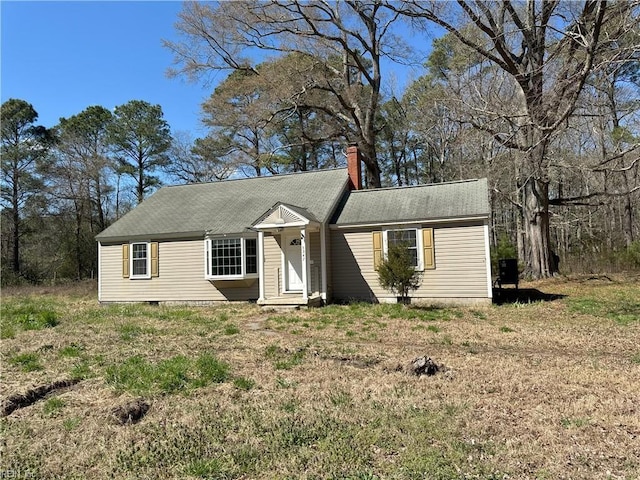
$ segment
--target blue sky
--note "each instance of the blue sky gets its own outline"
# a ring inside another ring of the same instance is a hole
[[[172,63],[172,55],[162,44],[162,39],[172,40],[177,36],[174,26],[183,3],[177,1],[105,2],[81,1],[69,2],[47,1],[12,1],[0,0],[1,18],[1,102],[17,97],[31,103],[39,114],[38,123],[50,127],[58,123],[60,117],[75,115],[91,105],[100,105],[110,109],[134,99],[160,105],[173,132],[188,131],[195,137],[204,136],[206,129],[199,124],[200,104],[208,97],[213,88],[187,82],[184,78],[167,78],[165,72]],[[397,67],[396,83],[399,90],[405,85],[407,74],[417,76]],[[220,78],[214,80],[222,80],[226,75],[220,72]],[[387,70],[388,79],[394,75]]]
[[[38,123],[50,127],[58,123],[59,118],[74,115],[91,105],[101,105],[109,109],[135,99],[161,105],[165,116],[173,131],[186,130],[197,136],[203,135],[205,130],[199,125],[199,107],[211,90],[179,78],[167,79],[165,72],[172,62],[172,55],[162,44],[162,39],[174,39],[176,34],[173,26],[181,9],[181,2],[56,2],[7,1],[1,0],[1,101],[16,97],[30,102],[39,114]]]

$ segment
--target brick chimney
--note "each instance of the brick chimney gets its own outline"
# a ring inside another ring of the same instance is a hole
[[[361,154],[356,145],[349,145],[347,149],[347,163],[349,179],[349,188],[352,190],[362,190],[362,159]]]

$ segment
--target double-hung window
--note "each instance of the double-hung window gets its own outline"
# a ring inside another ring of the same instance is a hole
[[[131,264],[130,269],[132,279],[147,279],[151,277],[150,272],[150,251],[148,243],[131,243]]]
[[[258,271],[257,252],[257,239],[244,237],[224,237],[220,238],[209,238],[205,240],[205,277],[211,279],[237,279],[248,278],[257,276]]]
[[[435,269],[434,229],[420,226],[415,227],[391,228],[385,230],[373,232],[373,242],[374,266],[377,268],[383,258],[387,257],[389,247],[393,245],[402,245],[406,247],[411,257],[413,266],[418,270],[428,270]]]
[[[387,230],[386,234],[387,243],[386,241],[387,250],[391,246],[398,245],[402,245],[406,247],[412,260],[412,264],[417,270],[420,266],[419,250],[417,229],[398,229],[396,230]]]
[[[123,278],[136,279],[149,279],[159,276],[159,242],[150,241],[152,242],[136,242],[126,243],[122,245],[122,274]]]

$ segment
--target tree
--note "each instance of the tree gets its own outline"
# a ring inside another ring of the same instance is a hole
[[[261,176],[264,170],[272,174],[277,173],[277,164],[274,159],[278,146],[270,128],[278,109],[270,77],[266,75],[259,75],[252,71],[238,70],[231,73],[215,90],[208,100],[202,106],[204,116],[203,123],[212,128],[208,141],[208,147],[217,146],[216,158],[227,160],[230,169],[249,169],[249,175]],[[257,70],[262,70],[260,65]]]
[[[117,154],[117,161],[122,172],[134,179],[136,187],[135,191],[138,203],[142,202],[146,193],[160,184],[160,179],[153,174],[160,168],[167,167],[169,160],[167,152],[171,145],[171,138],[169,124],[164,120],[161,105],[152,105],[144,101],[133,100],[114,109],[114,118],[108,128],[109,142]]]
[[[0,112],[1,122],[1,135],[2,191],[1,196],[2,206],[10,211],[10,224],[12,240],[12,271],[18,275],[22,274],[20,249],[21,245],[23,210],[28,202],[42,191],[43,183],[37,171],[39,165],[46,157],[53,140],[52,133],[44,127],[35,125],[38,115],[33,106],[24,100],[10,99],[2,104]]]
[[[315,62],[312,69],[301,62],[303,68],[293,77],[306,79],[303,83],[291,82],[298,88],[282,98],[296,108],[309,109],[329,115],[336,123],[344,127],[344,134],[348,140],[357,143],[364,156],[368,186],[380,187],[380,167],[376,155],[377,120],[382,87],[381,59],[386,56],[393,60],[404,59],[411,50],[394,36],[391,30],[399,15],[389,12],[379,1],[309,2],[285,0],[268,0],[259,2],[221,2],[215,6],[193,2],[185,4],[176,28],[184,35],[184,42],[165,42],[166,46],[173,51],[178,68],[172,74],[185,74],[195,79],[219,70],[227,70],[259,74],[250,57],[257,51],[282,55],[295,53],[312,58]],[[323,95],[309,96],[308,91],[316,91]]]
[[[234,171],[233,166],[220,160],[218,151],[215,146],[211,144],[211,136],[203,139],[193,139],[188,132],[177,132],[173,138],[172,145],[168,152],[170,163],[166,170],[173,180],[182,183],[203,183],[223,180],[229,177]]]
[[[401,303],[407,303],[408,295],[410,291],[415,290],[420,287],[421,273],[415,269],[412,258],[406,245],[401,243],[388,244],[387,256],[380,263],[376,270],[378,274],[380,283],[382,287],[400,296]]]
[[[335,159],[329,146],[335,141],[344,137],[344,129],[327,114],[307,105],[321,103],[320,93],[312,88],[301,94],[295,93],[304,90],[308,75],[316,76],[322,62],[309,55],[294,53],[261,63],[251,71],[234,71],[218,86],[210,97],[203,105],[203,123],[212,128],[207,140],[218,160],[228,163],[230,168],[242,171],[246,174],[260,176],[265,172],[275,174],[284,171],[303,171],[334,163]],[[322,95],[326,106],[326,95]]]
[[[78,163],[80,178],[88,182],[87,189],[88,198],[93,210],[91,218],[92,224],[95,219],[97,233],[106,228],[106,216],[105,209],[109,193],[113,190],[108,184],[108,175],[113,166],[109,143],[108,130],[113,118],[112,112],[101,106],[90,106],[78,114],[68,118],[61,118],[58,128],[60,140],[57,149],[61,153],[66,156],[75,159]]]
[[[613,61],[619,61],[624,53],[611,51],[610,45],[631,27],[634,17],[629,2],[609,4],[605,1],[563,2],[558,1],[515,3],[508,0],[493,2],[458,0],[458,9],[445,2],[408,1],[391,5],[396,11],[413,19],[433,22],[447,30],[453,38],[475,53],[476,72],[490,72],[494,79],[482,89],[475,82],[464,100],[467,110],[466,121],[490,135],[503,146],[518,151],[516,175],[521,198],[521,207],[526,244],[525,257],[528,273],[535,277],[546,277],[558,271],[550,236],[550,185],[552,177],[550,145],[574,113],[586,81],[592,73]],[[558,204],[562,199],[552,199]]]
[[[62,118],[56,128],[59,141],[55,150],[55,161],[48,170],[47,175],[50,185],[48,190],[53,200],[50,206],[51,213],[66,220],[63,224],[66,231],[60,231],[60,241],[67,250],[63,264],[68,268],[62,270],[62,276],[73,276],[78,279],[85,278],[98,268],[94,241],[93,237],[107,226],[106,208],[112,188],[108,185],[108,176],[112,166],[107,136],[107,129],[113,118],[111,112],[100,106],[91,106],[78,114],[67,118]],[[71,234],[70,224],[74,227]]]

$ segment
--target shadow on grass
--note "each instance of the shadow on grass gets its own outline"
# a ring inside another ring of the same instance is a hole
[[[536,289],[494,288],[493,291],[493,304],[499,305],[521,303],[529,303],[543,301],[548,302],[558,300],[566,297],[566,295],[560,294],[551,294],[542,292]]]

